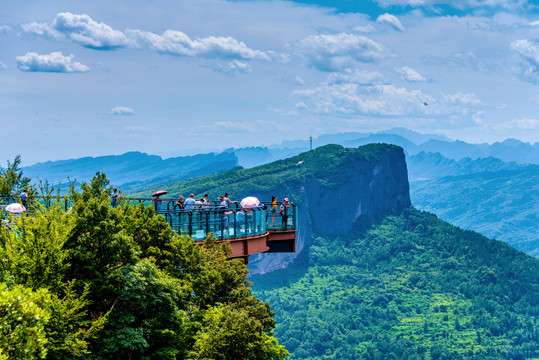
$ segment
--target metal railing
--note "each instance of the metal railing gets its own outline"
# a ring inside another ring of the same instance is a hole
[[[191,236],[195,241],[205,239],[210,232],[220,240],[262,235],[269,230],[288,230],[297,228],[297,206],[291,203],[281,207],[281,203],[277,203],[277,210],[274,210],[270,202],[262,202],[258,207],[248,208],[243,208],[237,203],[230,203],[228,208],[222,208],[217,201],[209,205],[193,204],[195,205],[180,204],[174,199],[136,198],[120,197],[119,203],[126,202],[132,205],[136,205],[141,203],[145,206],[153,205],[157,214],[163,215],[175,233]],[[72,206],[71,201],[64,197],[50,197],[37,196],[28,198],[27,205],[38,201],[42,206],[49,207],[56,203],[61,202],[66,211]],[[0,197],[0,207],[4,207],[10,203],[21,202],[17,195],[8,197]]]

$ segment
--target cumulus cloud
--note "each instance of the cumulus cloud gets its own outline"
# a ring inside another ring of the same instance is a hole
[[[539,120],[534,118],[523,118],[525,119],[520,119],[515,121],[516,126],[519,128],[527,130],[539,130]]]
[[[38,36],[42,37],[59,39],[64,37],[64,35],[54,29],[47,23],[41,23],[34,22],[26,24],[22,24],[21,27],[25,32]]]
[[[128,107],[122,106],[117,106],[113,108],[112,108],[110,112],[111,114],[116,115],[134,115],[135,113],[136,112],[132,109]]]
[[[412,82],[425,82],[426,80],[424,77],[415,70],[409,67],[403,67],[401,68],[396,68],[395,71],[400,74],[403,79]]]
[[[394,29],[401,32],[406,31],[404,27],[401,23],[398,18],[393,15],[386,13],[385,14],[379,15],[376,21],[379,23],[388,25]]]
[[[322,71],[341,71],[352,66],[356,62],[364,62],[368,63],[375,62],[389,56],[389,51],[382,45],[366,37],[354,34],[340,33],[341,34],[321,35],[314,35],[303,39],[296,43],[295,47],[298,52],[306,58],[309,65]]]
[[[231,37],[207,37],[194,40],[181,31],[167,30],[161,35],[149,32],[138,30],[128,30],[127,34],[141,44],[145,44],[151,48],[160,52],[173,55],[189,57],[194,57],[217,58],[270,60],[270,57],[265,53],[259,50],[250,49],[246,44]]]
[[[28,52],[23,56],[16,57],[17,66],[21,71],[36,72],[44,72],[67,73],[77,73],[90,71],[88,67],[78,62],[73,61],[75,55],[65,56],[60,52],[53,52],[49,54],[41,55],[34,52]]]
[[[515,119],[498,124],[492,127],[497,130],[504,130],[504,131],[512,129],[518,129],[526,131],[529,130],[539,130],[539,120],[535,118],[523,118],[521,119]]]
[[[196,39],[192,39],[183,32],[175,30],[167,30],[160,35],[151,32],[140,30],[127,30],[123,31],[117,30],[104,23],[96,21],[86,14],[74,14],[66,12],[57,14],[51,24],[34,22],[20,26],[27,32],[39,36],[51,38],[66,38],[85,47],[100,50],[109,50],[128,47],[133,48],[147,47],[161,53],[186,57],[251,60],[271,60],[272,53],[251,49],[244,43],[234,38],[214,36]],[[246,66],[236,63],[231,63],[236,71],[246,71]]]
[[[481,8],[485,8],[498,7],[506,9],[519,9],[524,7],[527,3],[526,1],[518,0],[455,0],[451,1],[443,0],[374,0],[383,7],[387,7],[396,5],[399,6],[424,7],[430,7],[438,5],[448,5],[461,10]]]
[[[59,13],[53,21],[52,26],[55,30],[65,35],[69,38],[83,46],[96,49],[111,49],[128,46],[129,41],[124,33],[118,30],[115,30],[109,26],[103,23],[98,23],[85,14],[79,15],[67,12],[63,13]]]
[[[122,31],[116,30],[108,25],[94,21],[91,17],[85,14],[73,14],[68,12],[64,12],[56,15],[51,24],[34,22],[20,25],[26,32],[41,36],[52,38],[67,38],[85,47],[102,50],[109,50],[128,46],[131,42]]]
[[[351,83],[365,85],[371,85],[382,82],[383,76],[380,72],[374,71],[366,71],[355,69],[346,69],[342,72],[329,74],[327,82],[329,84],[334,84]]]
[[[304,106],[295,109],[311,112],[320,115],[326,114],[332,116],[338,115],[383,117],[406,118],[417,118],[430,119],[435,117],[451,124],[468,121],[475,123],[482,118],[484,103],[475,94],[467,93],[443,94],[434,95],[418,90],[395,86],[391,84],[375,83],[371,85],[362,85],[357,83],[347,82],[334,83],[331,79],[316,87],[307,89],[297,90],[292,95],[299,99]]]
[[[517,40],[511,43],[510,48],[514,51],[520,55],[522,61],[515,66],[514,72],[521,78],[526,81],[534,83],[539,83],[539,46],[535,43],[525,39],[523,40]]]

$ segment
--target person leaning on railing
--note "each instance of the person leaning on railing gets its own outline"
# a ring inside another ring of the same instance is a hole
[[[285,230],[286,229],[288,217],[288,210],[290,206],[289,199],[284,197],[283,202],[280,206],[280,209],[279,214],[283,215],[282,216],[283,225],[285,226]]]

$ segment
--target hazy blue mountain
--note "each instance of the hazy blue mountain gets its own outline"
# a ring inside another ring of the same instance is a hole
[[[399,135],[393,134],[385,134],[379,133],[377,134],[369,135],[369,136],[352,140],[343,141],[341,145],[348,147],[355,147],[365,145],[371,143],[384,143],[396,145],[402,147],[406,153],[416,153],[418,150],[418,146],[411,141]]]
[[[499,170],[492,166],[493,171],[474,172],[463,175],[437,177],[422,181],[410,181],[410,193],[412,204],[416,207],[436,214],[442,219],[462,228],[476,231],[488,237],[505,241],[516,248],[537,257],[539,252],[539,165],[521,166],[511,169],[515,165],[509,164],[497,163]],[[445,170],[458,168],[457,163],[450,162]],[[482,159],[482,161],[475,161],[475,165],[484,162],[493,162],[493,159]],[[439,166],[438,170],[443,176],[443,166]],[[411,170],[412,174],[421,172],[417,170]],[[412,164],[419,159],[411,160]],[[415,168],[411,164],[410,169]]]
[[[450,159],[459,160],[465,158],[475,159],[493,157],[509,162],[515,162],[523,164],[539,164],[539,141],[533,144],[525,143],[515,139],[507,139],[502,142],[473,144],[458,140],[454,141],[442,135],[420,133],[403,128],[394,128],[376,133],[367,133],[353,132],[333,134],[325,134],[313,139],[313,148],[329,144],[338,144],[349,147],[355,147],[376,142],[394,144],[402,147],[408,155],[414,155],[421,152],[437,152]],[[290,149],[297,148],[296,154],[309,149],[309,138],[290,141],[285,141],[278,145],[268,147],[272,153],[278,149],[285,147]],[[275,160],[283,157],[274,156]]]
[[[525,143],[512,139],[501,142],[501,143],[497,142],[491,145],[485,143],[479,144],[471,144],[461,141],[450,142],[437,140],[430,140],[420,145],[417,152],[421,151],[428,152],[438,152],[446,157],[457,160],[468,157],[473,159],[491,157],[495,157],[508,162],[513,161],[524,164],[528,163],[533,164],[539,164],[539,143],[533,144]],[[405,149],[410,153],[415,154],[407,149]]]
[[[468,157],[458,160],[454,160],[443,156],[439,153],[421,152],[415,155],[411,155],[407,156],[408,173],[410,181],[425,180],[448,176],[463,175],[490,171],[490,172],[502,170],[513,170],[522,168],[526,165],[517,164],[516,162],[505,162],[499,159],[492,157],[477,159],[473,160]]]
[[[404,128],[400,127],[396,127],[391,129],[378,132],[378,134],[391,134],[398,135],[407,139],[415,144],[421,144],[426,142],[430,140],[438,140],[450,142],[454,141],[449,138],[443,135],[433,134],[425,134],[414,131]]]
[[[239,165],[245,168],[250,168],[277,160],[270,150],[266,147],[245,147],[247,148],[232,149],[224,150],[227,152],[233,152],[236,156],[238,160]]]
[[[129,152],[122,155],[118,155],[95,157],[88,157],[76,159],[43,162],[23,168],[25,176],[35,179],[48,180],[51,184],[66,183],[68,178],[79,181],[89,181],[97,171],[104,172],[113,185],[118,185],[130,182],[141,182],[166,178],[184,178],[198,176],[222,170],[231,168],[237,165],[237,158],[233,153],[209,154],[201,154],[192,156],[163,159],[159,156],[136,152]]]

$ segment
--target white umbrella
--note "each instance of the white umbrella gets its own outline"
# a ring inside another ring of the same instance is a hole
[[[251,197],[247,197],[241,200],[240,205],[244,208],[252,208],[257,207],[260,203],[260,201],[255,197],[249,196]]]
[[[22,204],[18,203],[14,203],[7,205],[5,208],[6,211],[12,213],[20,213],[24,211],[26,211],[26,209]]]

